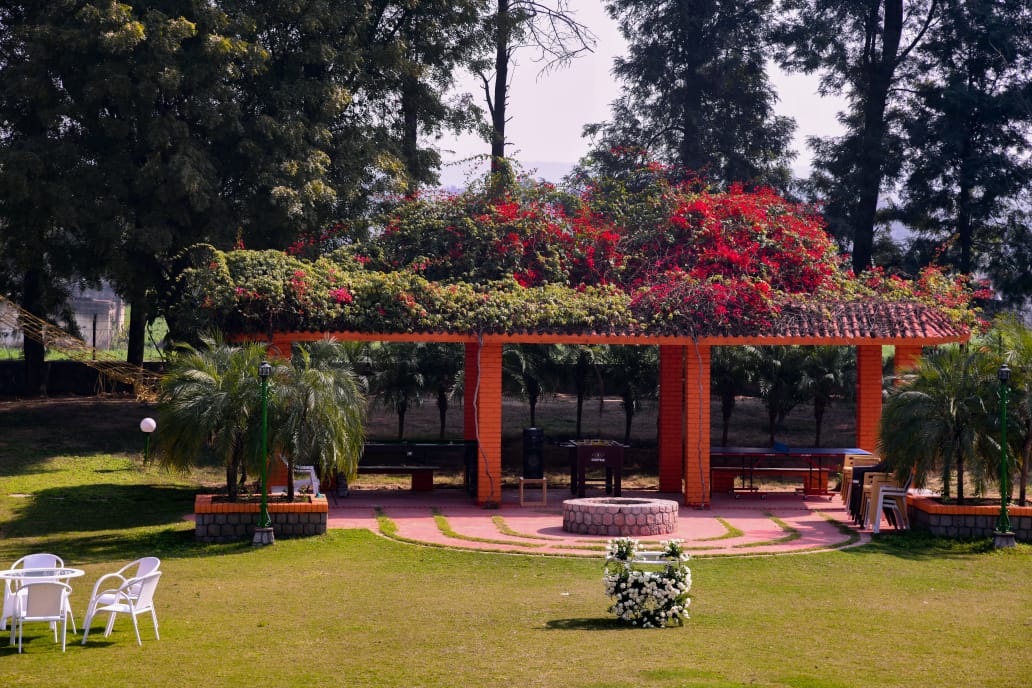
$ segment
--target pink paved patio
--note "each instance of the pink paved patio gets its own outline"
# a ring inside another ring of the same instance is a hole
[[[607,540],[606,536],[576,535],[562,530],[562,501],[570,497],[568,490],[549,488],[547,505],[520,506],[516,489],[503,490],[501,507],[492,510],[475,505],[464,491],[457,489],[437,489],[431,492],[414,493],[406,490],[352,490],[348,497],[329,496],[328,528],[365,528],[382,535],[377,515],[388,517],[396,527],[395,538],[407,542],[460,549],[562,556],[601,556]],[[766,497],[714,495],[711,508],[701,509],[681,505],[675,534],[637,538],[645,544],[673,538],[680,538],[693,557],[769,555],[828,551],[870,541],[869,531],[862,531],[853,526],[839,497],[805,496],[788,493],[768,493]],[[623,497],[681,500],[681,495],[624,490]],[[539,491],[527,489],[526,500],[540,501]],[[601,491],[587,496],[606,496]]]

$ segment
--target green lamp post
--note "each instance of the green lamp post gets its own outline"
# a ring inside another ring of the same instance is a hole
[[[260,512],[254,539],[254,544],[272,544],[272,525],[268,510],[268,487],[267,482],[268,460],[268,382],[273,366],[267,361],[263,361],[259,367],[259,377],[261,381],[261,482],[262,488]]]
[[[1000,384],[1001,418],[1000,500],[1000,512],[994,536],[995,547],[1015,547],[1015,538],[1011,526],[1007,509],[1008,483],[1007,415],[1008,399],[1008,384],[1011,370],[1007,364],[1003,362],[998,371],[998,377]]]

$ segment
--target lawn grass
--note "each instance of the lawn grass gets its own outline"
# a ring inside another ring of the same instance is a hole
[[[24,655],[0,644],[0,685],[11,686],[374,686],[567,686],[586,688],[733,686],[837,687],[852,686],[1018,686],[1032,681],[1029,646],[1032,623],[1032,546],[997,552],[988,542],[954,543],[919,534],[887,534],[864,546],[817,555],[694,560],[691,617],[684,628],[645,630],[624,627],[608,614],[601,579],[601,561],[469,552],[409,545],[362,531],[332,530],[323,537],[279,541],[272,547],[197,544],[183,516],[191,510],[193,494],[219,475],[210,470],[187,476],[168,475],[139,461],[138,436],[117,430],[138,417],[137,408],[104,408],[107,423],[76,427],[0,404],[0,565],[31,551],[54,551],[88,574],[74,581],[72,604],[79,623],[95,577],[145,553],[161,556],[164,574],[157,595],[162,640],[156,641],[148,621],[142,620],[143,648],[137,647],[129,621],[120,620],[111,638],[103,639],[99,621],[85,648],[77,635],[64,655],[43,626],[28,626]]]

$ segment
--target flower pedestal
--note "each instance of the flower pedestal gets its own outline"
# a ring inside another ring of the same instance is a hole
[[[680,540],[662,541],[660,550],[642,551],[638,540],[631,538],[618,538],[609,541],[607,551],[603,580],[606,594],[615,601],[608,609],[620,619],[635,626],[660,628],[670,625],[683,625],[690,602],[691,574],[687,564],[689,556],[683,549]]]

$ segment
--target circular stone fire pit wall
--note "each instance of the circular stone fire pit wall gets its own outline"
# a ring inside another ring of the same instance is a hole
[[[628,498],[582,498],[563,501],[563,530],[579,534],[610,536],[643,536],[668,534],[676,531],[679,504],[673,500]]]

